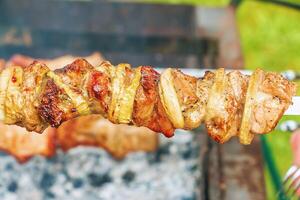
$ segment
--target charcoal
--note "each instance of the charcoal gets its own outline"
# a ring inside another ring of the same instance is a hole
[[[84,183],[82,179],[76,178],[78,179],[75,179],[72,181],[73,185],[74,188],[78,188],[82,187]]]
[[[135,178],[135,173],[134,172],[129,170],[130,171],[125,172],[122,177],[122,178],[125,183],[129,183],[133,181]]]
[[[88,179],[90,184],[95,187],[100,187],[105,184],[111,182],[112,180],[109,174],[98,174],[92,173],[88,175]]]
[[[8,185],[7,190],[11,192],[16,192],[18,188],[18,186],[17,182],[13,181]]]
[[[40,184],[40,186],[41,188],[46,190],[52,186],[55,182],[55,176],[47,172],[45,172],[42,177]]]
[[[13,158],[9,156],[0,157],[0,199],[42,199],[49,200],[72,199],[141,199],[145,200],[160,199],[168,200],[175,199],[195,199],[195,191],[199,186],[201,178],[201,166],[199,166],[199,145],[198,141],[194,139],[194,135],[186,132],[177,134],[172,138],[165,138],[161,135],[160,142],[160,146],[157,152],[151,153],[139,152],[131,153],[122,160],[116,161],[106,152],[102,149],[93,147],[77,147],[65,153],[60,150],[56,151],[56,155],[53,159],[48,159],[41,156],[34,157],[25,164],[20,164]]]

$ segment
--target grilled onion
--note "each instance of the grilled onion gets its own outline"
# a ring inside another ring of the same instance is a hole
[[[134,101],[136,92],[138,87],[140,83],[141,75],[141,69],[140,67],[135,70],[134,76],[130,84],[124,89],[122,94],[120,96],[120,101],[119,99],[120,105],[118,120],[119,123],[128,123],[131,121],[133,109]]]
[[[20,67],[15,66],[8,69],[11,71],[11,75],[8,82],[8,87],[6,92],[5,105],[5,117],[4,122],[7,124],[14,124],[22,120],[22,116],[23,100],[23,96],[21,92],[21,89],[23,81],[23,69]]]
[[[250,144],[253,139],[254,135],[250,130],[251,128],[251,120],[253,113],[253,107],[259,87],[263,81],[264,73],[261,69],[257,69],[251,76],[249,81],[247,90],[246,97],[243,114],[240,131],[239,135],[239,139],[240,143],[245,144]]]
[[[11,76],[11,69],[7,68],[1,72],[0,79],[0,119],[2,122],[5,118],[5,102],[6,94],[8,86],[8,83]]]
[[[130,65],[126,64],[119,64],[116,69],[114,74],[112,77],[112,91],[111,102],[109,108],[108,114],[109,120],[110,120],[115,123],[118,123],[118,119],[120,108],[120,104],[119,99],[121,95],[124,88],[124,83],[126,72],[126,68],[129,68],[130,70]]]
[[[224,68],[221,68],[216,71],[215,76],[215,80],[209,92],[209,96],[206,109],[207,112],[205,120],[207,129],[210,136],[217,141],[221,143],[223,143],[229,139],[230,138],[227,133],[227,122],[228,114],[225,109],[226,105],[225,104],[225,94],[224,94],[226,87],[227,79],[226,81],[226,76]]]
[[[184,128],[184,120],[181,109],[176,92],[174,86],[171,70],[173,69],[169,68],[168,68],[161,74],[159,86],[159,93],[162,104],[165,110],[167,115],[175,128]]]

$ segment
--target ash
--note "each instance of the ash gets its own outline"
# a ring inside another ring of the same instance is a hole
[[[135,200],[188,200],[197,199],[200,179],[199,150],[199,144],[192,133],[182,131],[178,131],[175,137],[168,139],[161,137],[161,143],[159,149],[154,153],[149,153],[139,152],[129,154],[123,161],[116,161],[102,149],[87,147],[78,147],[71,150],[67,153],[58,151],[56,157],[49,159],[37,156],[33,158],[28,162],[24,164],[17,163],[13,157],[1,153],[0,160],[0,199],[7,200],[26,200],[57,199],[61,200],[80,199],[94,200],[98,199],[117,200],[122,200],[126,199]]]

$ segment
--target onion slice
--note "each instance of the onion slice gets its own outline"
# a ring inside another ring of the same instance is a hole
[[[225,142],[229,139],[231,135],[227,133],[227,120],[228,114],[225,109],[225,95],[224,93],[227,86],[227,81],[225,72],[224,68],[221,68],[217,70],[216,69],[214,82],[209,92],[209,95],[207,103],[206,112],[206,116],[205,120],[207,129],[210,136],[216,141],[220,143],[224,143]]]
[[[11,76],[11,72],[10,68],[6,68],[1,72],[0,79],[0,121],[4,121],[5,117],[5,104],[6,94],[8,86],[8,83]]]
[[[124,83],[126,72],[126,68],[130,68],[130,65],[126,64],[119,64],[116,69],[114,74],[110,74],[112,75],[112,91],[111,102],[109,107],[108,116],[109,120],[115,123],[118,123],[118,118],[120,109],[119,98],[120,94],[122,94],[122,91],[124,87],[123,83]]]
[[[262,83],[264,76],[264,71],[260,69],[256,69],[252,75],[251,76],[248,85],[245,102],[243,114],[240,131],[239,136],[239,140],[241,144],[246,144],[244,145],[250,144],[254,137],[254,134],[250,132],[251,126],[251,120],[253,113],[253,107],[259,87]]]
[[[140,83],[141,75],[141,67],[140,67],[136,69],[135,70],[134,76],[128,87],[127,87],[123,90],[123,94],[120,95],[120,108],[119,112],[118,121],[120,123],[128,123],[131,121],[133,109],[134,101],[136,93],[137,90]]]
[[[5,117],[3,122],[7,124],[14,124],[22,120],[23,115],[22,110],[23,112],[23,96],[21,92],[21,88],[23,81],[23,69],[20,67],[16,66],[8,68],[11,72],[10,71],[10,76],[8,82],[8,86],[6,92],[5,103],[4,107],[5,113]]]
[[[159,85],[159,93],[162,104],[167,115],[170,120],[175,128],[184,128],[184,120],[179,102],[174,86],[171,70],[173,69],[169,68],[168,67],[161,75]]]

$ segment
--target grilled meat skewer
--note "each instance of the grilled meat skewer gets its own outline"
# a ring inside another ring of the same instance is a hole
[[[104,119],[99,115],[86,115],[64,122],[58,129],[48,127],[42,134],[38,134],[35,132],[29,132],[24,128],[14,125],[5,125],[0,122],[0,150],[9,153],[20,162],[25,162],[35,155],[41,155],[46,157],[50,157],[54,156],[56,152],[56,148],[61,148],[64,152],[79,146],[93,146],[104,149],[116,159],[121,159],[131,152],[140,151],[151,152],[156,150],[159,139],[157,134],[149,129],[142,127],[138,127],[122,124],[116,125]],[[41,59],[36,59],[40,62],[45,63],[50,70],[59,69],[77,59],[77,57],[72,55],[66,55],[49,60]],[[0,68],[3,69],[7,66],[15,65],[23,67],[26,67],[36,60],[30,57],[22,55],[13,55],[8,62],[4,61],[2,65],[0,60]],[[99,52],[95,52],[90,55],[83,58],[95,66],[104,60]]]
[[[173,136],[175,128],[190,129],[198,127],[201,123],[205,123],[209,134],[216,142],[224,143],[233,136],[239,136],[241,144],[250,144],[254,134],[261,134],[269,132],[274,129],[282,115],[292,102],[292,96],[295,95],[296,86],[277,73],[268,73],[258,69],[249,77],[244,75],[237,71],[233,71],[227,74],[222,67],[215,72],[207,72],[204,77],[199,79],[185,74],[175,69],[167,69],[160,75],[152,68],[148,66],[142,66],[132,70],[129,64],[120,64],[115,67],[106,61],[95,67],[83,59],[77,59],[71,64],[61,69],[50,71],[46,65],[35,61],[27,67],[23,68],[16,66],[9,67],[3,70],[0,76],[0,120],[7,124],[16,124],[24,127],[30,131],[42,132],[48,126],[57,127],[63,122],[76,117],[91,114],[100,114],[114,123],[132,124],[138,126],[144,126],[156,132],[161,132],[168,137]]]

